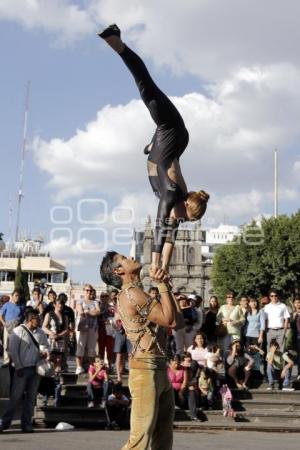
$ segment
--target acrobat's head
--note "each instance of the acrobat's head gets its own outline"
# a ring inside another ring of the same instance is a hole
[[[118,253],[113,251],[109,251],[103,258],[100,267],[100,274],[103,281],[108,285],[113,286],[118,289],[121,289],[123,283],[127,282],[134,276],[139,275],[142,267],[141,263],[135,260],[131,257],[127,257]]]
[[[209,199],[210,196],[205,191],[201,190],[202,191],[196,192],[192,191],[188,193],[186,199],[185,203],[186,209],[187,220],[192,221],[200,220],[203,215],[205,214],[207,207],[207,203]]]

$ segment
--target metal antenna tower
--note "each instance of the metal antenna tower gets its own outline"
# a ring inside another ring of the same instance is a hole
[[[8,210],[9,218],[9,240],[10,244],[11,244],[13,240],[12,231],[12,217],[13,211],[11,195],[9,195],[9,212]]]
[[[23,191],[23,183],[24,167],[25,155],[27,143],[27,128],[28,116],[29,104],[30,84],[29,80],[26,85],[25,109],[24,114],[24,118],[23,137],[21,151],[21,162],[19,180],[18,200],[17,207],[17,212],[16,229],[15,240],[18,241],[19,235],[20,214],[21,210],[21,203],[24,196]]]

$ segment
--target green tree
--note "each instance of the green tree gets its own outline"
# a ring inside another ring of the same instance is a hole
[[[284,298],[291,298],[294,294],[299,292],[300,284],[300,211],[290,217],[282,215],[277,218],[263,219],[260,228],[253,223],[245,226],[241,237],[236,238],[233,243],[226,244],[218,249],[215,256],[212,273],[212,279],[215,292],[222,300],[225,296],[226,290],[230,288],[234,290],[238,296],[244,294],[258,296],[265,295],[271,287],[277,288]]]
[[[28,282],[28,274],[24,272],[22,272],[21,263],[21,259],[19,256],[18,261],[18,263],[16,272],[15,277],[15,281],[14,285],[16,289],[20,290],[21,294],[21,301],[26,304],[27,301],[30,300],[30,292]]]

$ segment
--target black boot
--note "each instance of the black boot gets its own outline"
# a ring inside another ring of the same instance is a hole
[[[113,25],[109,25],[104,31],[97,33],[100,38],[105,39],[111,36],[116,36],[120,38],[121,34],[121,32],[119,28],[116,24],[111,24]]]

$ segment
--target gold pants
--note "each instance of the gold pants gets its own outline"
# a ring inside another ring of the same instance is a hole
[[[165,360],[151,357],[138,359],[132,358],[130,363],[129,382],[129,387],[132,398],[130,426],[130,434],[128,442],[122,448],[122,450],[134,449],[139,450],[171,450],[173,442],[174,399],[173,389],[168,379]]]

